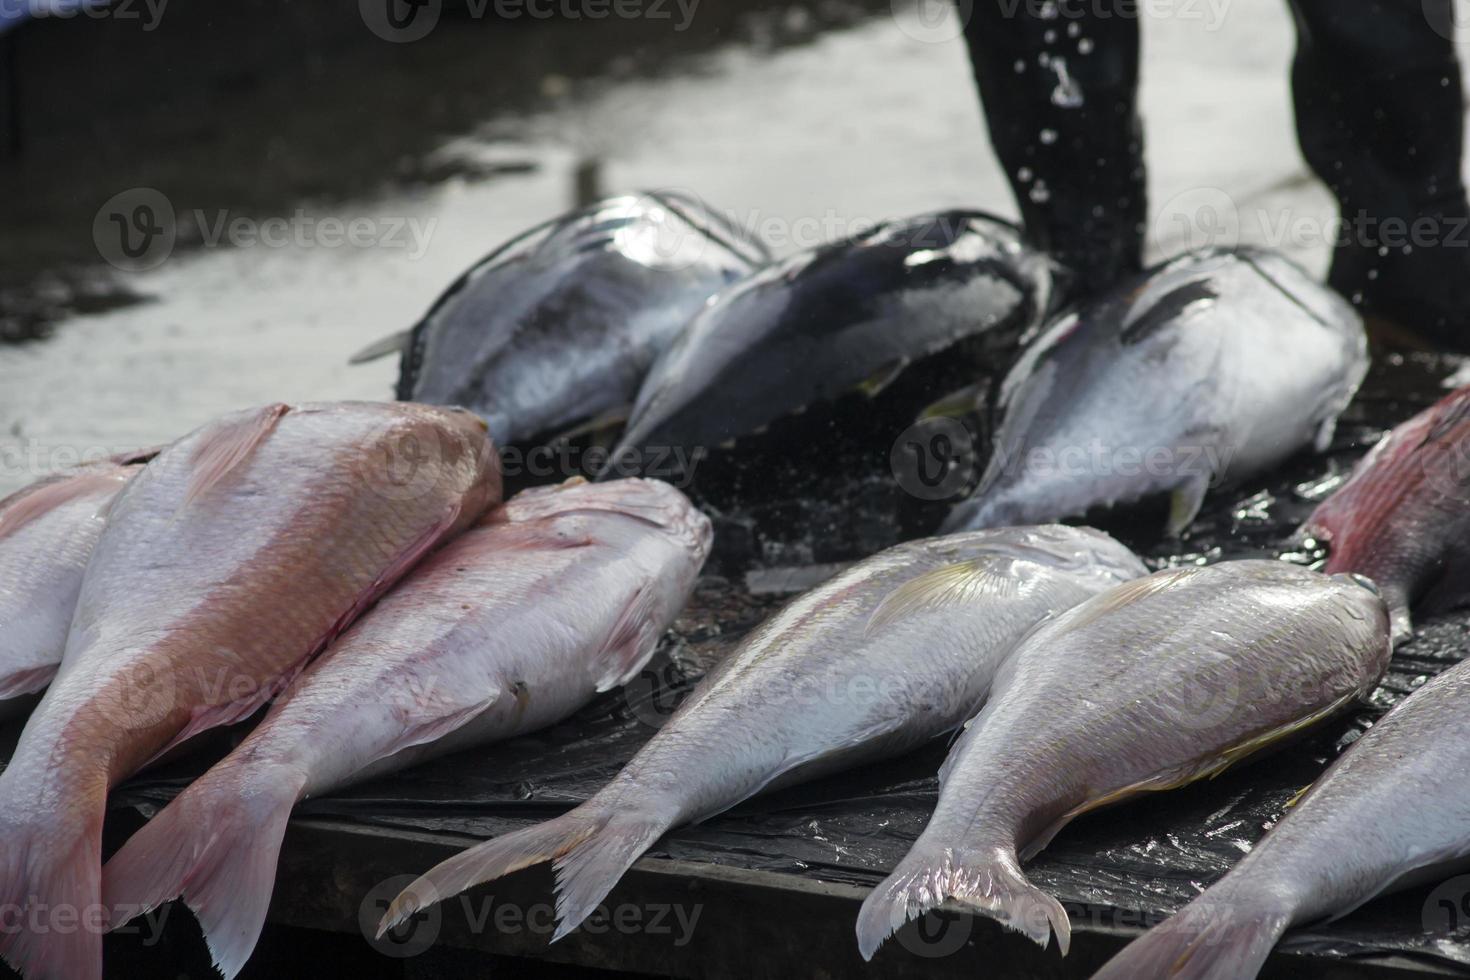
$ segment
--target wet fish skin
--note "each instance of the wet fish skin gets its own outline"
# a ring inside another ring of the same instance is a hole
[[[1053,270],[1048,259],[1027,247],[1015,226],[978,211],[944,211],[886,223],[862,234],[806,250],[766,268],[720,293],[688,326],[659,359],[640,388],[626,432],[613,456],[633,464],[642,449],[653,447],[712,447],[751,433],[777,418],[866,386],[877,390],[903,366],[972,336],[1011,329],[1018,333],[1038,323],[1050,302]]]
[[[1115,291],[1054,321],[1026,350],[1002,383],[996,449],[972,496],[955,507],[943,527],[949,531],[1052,520],[1159,494],[1175,495],[1168,531],[1178,535],[1195,516],[1208,489],[1270,468],[1304,447],[1327,448],[1337,417],[1350,400],[1367,370],[1366,337],[1354,308],[1284,258],[1263,250],[1243,248],[1189,254],[1120,285]]]
[[[216,419],[163,451],[118,495],[87,566],[61,667],[25,727],[0,783],[0,904],[25,916],[66,909],[91,924],[77,930],[28,927],[0,932],[0,954],[27,977],[97,978],[101,971],[100,832],[107,789],[174,743],[197,731],[244,718],[428,550],[474,521],[499,492],[498,461],[478,419],[464,411],[388,402],[269,406]]]
[[[652,481],[628,480],[523,492],[429,559],[342,636],[310,667],[238,748],[196,781],[124,845],[104,869],[104,904],[139,914],[183,893],[200,918],[216,966],[228,980],[244,966],[263,927],[285,824],[295,802],[450,751],[539,729],[567,717],[599,692],[638,673],[685,602],[711,545],[710,524],[677,489]]]
[[[711,295],[770,260],[764,246],[744,235],[702,203],[679,194],[654,192],[607,199],[534,229],[492,253],[450,286],[412,331],[404,350],[397,392],[399,399],[472,408],[488,421],[493,438],[500,445],[554,435],[578,422],[629,406],[653,360]]]
[[[1348,914],[1377,895],[1448,875],[1470,856],[1470,789],[1459,775],[1470,766],[1470,663],[1462,663],[1431,680],[1389,712],[1341,755],[1271,831],[1228,873],[1185,908],[1132,943],[1095,975],[1098,980],[1131,980],[1135,977],[1169,977],[1181,980],[1245,980],[1256,975],[1286,928]]]
[[[1461,388],[1389,432],[1358,463],[1347,482],[1320,505],[1304,525],[1304,533],[1331,545],[1324,572],[1356,572],[1375,580],[1392,609],[1396,640],[1411,635],[1410,604],[1421,603],[1431,612],[1463,604],[1470,592],[1470,557],[1460,545],[1470,528],[1470,387]]]
[[[42,691],[60,663],[88,559],[103,529],[109,504],[143,464],[109,459],[61,471],[0,500],[0,701]]]
[[[1170,569],[1121,585],[1072,608],[1031,633],[1002,665],[986,707],[972,720],[940,770],[941,791],[934,815],[908,854],[862,905],[857,928],[860,953],[866,958],[901,924],[953,897],[1045,946],[1053,932],[1064,955],[1071,935],[1067,913],[1054,898],[1028,881],[1019,864],[1041,850],[1076,815],[1145,791],[1172,788],[1205,776],[1370,692],[1389,661],[1388,613],[1378,594],[1350,576],[1329,577],[1285,562],[1251,560]]]
[[[554,820],[486,842],[438,865],[405,889],[388,911],[381,930],[422,907],[530,864],[555,860],[558,883],[556,939],[576,928],[648,846],[673,827],[720,812],[760,792],[914,746],[963,722],[986,692],[996,664],[1016,640],[1040,620],[1146,570],[1124,546],[1095,530],[1053,527],[1007,529],[901,544],[855,565],[785,606],[741,642],[611,782],[586,803]]]

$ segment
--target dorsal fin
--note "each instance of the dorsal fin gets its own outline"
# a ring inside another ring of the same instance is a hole
[[[288,405],[278,403],[264,407],[234,421],[214,425],[201,438],[194,451],[192,461],[194,468],[185,496],[184,505],[189,504],[218,484],[250,455],[272,432],[280,419],[291,410]]]
[[[109,489],[115,492],[132,476],[131,471],[120,468],[56,477],[19,492],[0,504],[0,539],[12,534],[22,527],[49,512],[74,500]]]
[[[1179,287],[1167,293],[1146,309],[1137,312],[1124,326],[1118,339],[1125,345],[1136,344],[1160,329],[1175,322],[1193,308],[1208,305],[1220,296],[1210,280],[1198,280]]]

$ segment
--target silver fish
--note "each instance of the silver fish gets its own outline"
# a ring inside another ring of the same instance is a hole
[[[1096,975],[1096,980],[1131,980],[1142,977],[1187,980],[1244,980],[1257,975],[1280,936],[1292,926],[1342,917],[1382,893],[1447,876],[1470,858],[1470,790],[1462,776],[1470,766],[1470,663],[1462,663],[1433,679],[1394,708],[1336,760],[1274,828],[1228,874],[1174,916],[1128,946]]]
[[[1096,531],[1053,526],[1009,529],[901,544],[853,566],[787,605],[755,630],[701,683],[674,715],[604,789],[567,815],[482,844],[444,862],[408,886],[388,910],[383,929],[427,905],[531,864],[554,859],[558,883],[556,939],[578,926],[639,856],[669,829],[714,814],[767,789],[906,750],[961,723],[985,695],[997,663],[1036,622],[1145,571],[1126,547]]]
[[[1001,417],[994,453],[973,495],[953,510],[944,527],[952,531],[1056,519],[1165,492],[1173,496],[1168,532],[1178,535],[1196,515],[1209,487],[1266,470],[1306,446],[1326,449],[1338,419],[1367,370],[1366,337],[1354,308],[1283,257],[1258,249],[1189,254],[1123,285],[1091,305],[1062,316],[1030,345],[1003,381],[998,403]]]
[[[0,909],[21,919],[0,930],[0,955],[28,976],[87,980],[101,976],[101,834],[107,790],[195,732],[245,719],[424,555],[468,526],[501,494],[498,458],[479,420],[462,410],[393,403],[269,405],[214,420],[162,451],[116,498],[87,566],[60,669],[28,721],[0,782]]]
[[[286,821],[297,801],[467,746],[509,737],[553,724],[642,669],[664,631],[685,603],[711,543],[710,522],[668,484],[640,479],[525,490],[429,559],[332,645],[235,751],[194,782],[126,843],[104,868],[103,905],[140,914],[182,894],[198,916],[217,968],[229,980],[244,966],[263,927]]]
[[[935,812],[911,851],[862,905],[857,928],[860,953],[869,959],[883,940],[905,922],[953,897],[1045,946],[1052,932],[1065,955],[1071,930],[1066,912],[1055,898],[1028,882],[1019,863],[1042,850],[1065,825],[1084,812],[1145,792],[1171,789],[1218,772],[1234,762],[1335,712],[1370,691],[1389,662],[1388,609],[1374,590],[1351,576],[1330,577],[1282,562],[1253,560],[1170,569],[1115,587],[1041,626],[1021,643],[998,672],[990,700],[957,742],[940,772],[941,791]]]
[[[152,453],[146,453],[95,462],[55,474],[0,500],[0,702],[44,690],[60,664],[88,559],[103,530],[108,506]]]
[[[607,199],[527,231],[485,257],[448,288],[411,332],[377,343],[352,358],[356,363],[402,349],[397,396],[403,400],[468,407],[485,418],[498,445],[550,436],[589,419],[594,426],[627,409],[655,358],[713,293],[768,262],[766,248],[695,199],[667,191]]]
[[[1048,259],[1026,246],[1015,226],[977,211],[947,211],[886,223],[860,235],[812,248],[776,263],[722,292],[693,320],[657,362],[640,388],[629,425],[612,459],[631,466],[650,447],[710,448],[748,434],[776,419],[857,389],[874,395],[911,363],[985,333],[1020,332],[1038,325],[1050,302],[1053,270]]]

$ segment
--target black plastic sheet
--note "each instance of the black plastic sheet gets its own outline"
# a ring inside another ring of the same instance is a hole
[[[746,588],[744,572],[761,555],[777,566],[796,556],[813,563],[855,558],[939,519],[943,506],[918,507],[893,483],[887,451],[857,460],[839,435],[832,438],[841,468],[765,483],[764,497],[743,510],[722,472],[717,492],[694,491],[716,514],[722,533],[741,530],[735,550],[724,550],[650,667],[625,690],[606,695],[568,721],[531,736],[449,757],[301,805],[299,817],[325,816],[379,826],[491,837],[555,815],[586,799],[633,755],[703,672],[783,599]],[[1287,802],[1388,707],[1470,652],[1470,612],[1420,623],[1370,702],[1270,755],[1181,790],[1151,796],[1078,819],[1027,867],[1032,879],[1058,896],[1076,919],[1104,924],[1143,924],[1176,910],[1229,868],[1283,813]],[[751,800],[706,823],[673,831],[650,854],[864,885],[876,884],[898,861],[921,830],[936,799],[936,773],[947,748],[940,740],[906,756]],[[1438,399],[1456,362],[1427,356],[1380,358],[1325,456],[1301,456],[1268,478],[1213,493],[1200,520],[1181,542],[1162,540],[1163,511],[1148,509],[1089,517],[1135,547],[1155,565],[1273,555],[1307,563],[1322,557],[1290,540],[1297,525],[1384,430]],[[1392,952],[1425,956],[1470,968],[1470,929],[1454,930],[1427,887],[1382,899],[1337,923],[1296,931],[1287,942],[1342,956]],[[210,758],[195,756],[134,780],[114,795],[114,803],[150,813],[173,796]],[[793,577],[780,572],[754,576],[759,584]],[[804,487],[806,496],[781,498],[782,487]]]

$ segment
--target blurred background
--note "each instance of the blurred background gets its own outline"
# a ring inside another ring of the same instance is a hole
[[[506,237],[584,201],[647,187],[693,191],[783,253],[922,210],[966,204],[1014,217],[1015,207],[988,144],[954,8],[936,0],[827,0],[813,4],[733,0],[623,0],[601,6],[552,0],[394,0],[202,3],[132,0],[86,8],[60,0],[0,0],[0,115],[4,131],[0,202],[0,495],[84,454],[163,442],[226,410],[270,400],[391,397],[396,358],[349,368],[346,357],[368,342],[411,325],[452,278]],[[1161,0],[1145,4],[1143,106],[1149,133],[1153,255],[1209,242],[1268,242],[1324,272],[1333,202],[1305,169],[1295,143],[1286,73],[1295,36],[1281,0]],[[1072,35],[1060,41],[1085,57],[1089,39]]]

